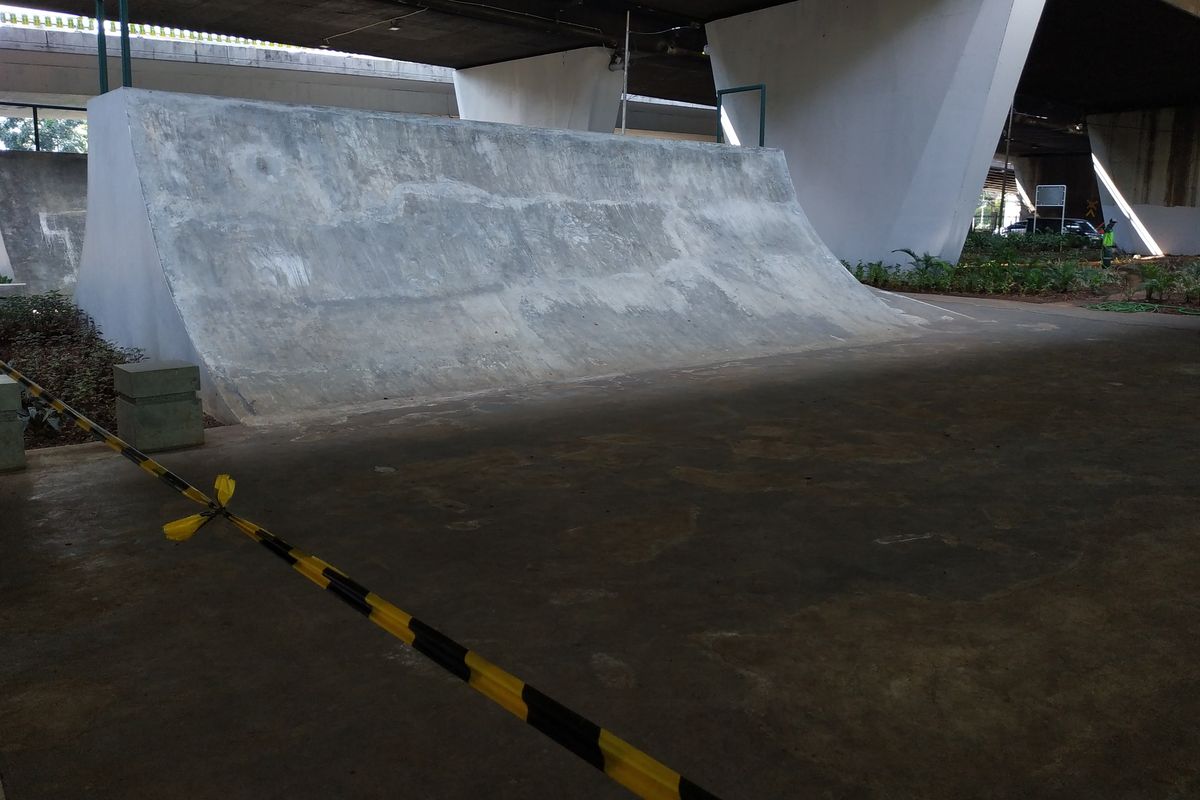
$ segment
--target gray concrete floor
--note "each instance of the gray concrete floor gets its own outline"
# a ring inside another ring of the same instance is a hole
[[[1056,307],[924,298],[947,310],[923,339],[495,395],[289,427],[216,429],[205,448],[163,456],[168,465],[205,487],[223,470],[240,481],[234,507],[727,798],[1190,798],[1200,796],[1200,424],[1200,320],[1112,316]],[[157,526],[194,508],[97,444],[34,453],[27,473],[0,477],[0,766],[7,798],[622,798],[616,785],[398,643],[229,528],[212,525],[188,544],[167,543]]]

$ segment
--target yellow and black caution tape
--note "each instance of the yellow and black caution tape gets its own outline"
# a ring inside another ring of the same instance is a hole
[[[223,517],[318,586],[329,591],[370,620],[545,735],[641,797],[653,800],[718,800],[713,795],[660,762],[368,590],[325,561],[301,551],[265,529],[230,512],[226,507],[235,490],[235,481],[226,474],[215,479],[215,500],[160,464],[62,402],[2,360],[0,370],[85,431],[189,499],[205,507],[205,511],[162,526],[168,539],[184,541],[213,519]]]

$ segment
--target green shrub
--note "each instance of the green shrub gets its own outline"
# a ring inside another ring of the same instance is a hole
[[[1185,303],[1196,302],[1200,302],[1200,261],[1194,261],[1185,266],[1179,275],[1178,281],[1180,290],[1183,292]]]
[[[1080,261],[1094,257],[1090,249],[1080,252],[1078,257],[1063,258],[1060,254],[1033,249],[1018,252],[1015,242],[1026,246],[1031,239],[1039,243],[1074,240],[1085,241],[1084,237],[1049,235],[1003,237],[984,232],[973,231],[968,238],[961,263],[956,266],[928,253],[920,254],[908,248],[892,251],[908,255],[908,265],[888,267],[881,262],[859,263],[853,267],[846,265],[859,281],[876,287],[923,291],[1035,295],[1050,291],[1065,294],[1085,289],[1098,295],[1123,282],[1120,272],[1086,266]],[[1200,260],[1187,267],[1195,278],[1190,284],[1183,276],[1173,280],[1172,286],[1189,287],[1200,301]],[[1046,264],[1047,256],[1054,259]]]
[[[864,276],[859,279],[871,286],[879,288],[885,288],[891,284],[891,273],[885,265],[880,260],[875,262],[870,262],[864,265],[860,262],[859,266],[865,268]]]
[[[982,289],[985,293],[994,294],[1008,294],[1014,292],[1017,286],[1014,268],[1006,264],[995,262],[987,262],[980,267]]]
[[[1141,288],[1145,293],[1145,298],[1147,302],[1153,301],[1156,293],[1159,301],[1165,301],[1176,287],[1178,279],[1177,275],[1166,270],[1160,265],[1149,263],[1141,266],[1140,270],[1142,279]]]
[[[9,284],[13,283],[13,279],[6,275],[0,275],[0,284]]]
[[[983,269],[975,267],[962,267],[956,271],[952,286],[952,290],[970,293],[982,293],[986,291],[986,277]]]
[[[918,290],[948,291],[953,284],[957,267],[944,260],[927,253],[918,256],[912,249],[899,249],[892,252],[908,254],[911,269],[898,272],[907,287]]]
[[[1096,294],[1101,294],[1106,286],[1117,285],[1121,282],[1121,278],[1111,271],[1093,268],[1080,268],[1076,276],[1078,285]]]
[[[1032,267],[1022,271],[1019,275],[1018,280],[1021,291],[1026,294],[1040,294],[1050,285],[1050,279],[1046,272],[1040,267]]]
[[[1049,287],[1053,292],[1064,293],[1071,292],[1076,286],[1079,279],[1079,268],[1076,262],[1062,262],[1049,268],[1046,272]]]
[[[1008,264],[1020,263],[1023,256],[1032,253],[1052,253],[1057,258],[1068,258],[1074,260],[1087,260],[1099,253],[1099,245],[1080,235],[1043,232],[1030,235],[1019,234],[1007,236],[972,230],[968,235],[963,250],[962,262],[966,264],[984,263],[990,261]]]
[[[25,297],[0,298],[0,358],[103,426],[113,427],[115,412],[115,393],[112,382],[112,365],[143,360],[141,351],[121,348],[104,340],[92,320],[69,299],[55,292]],[[73,425],[64,425],[46,404],[26,394],[22,416],[26,424],[26,444],[31,447],[87,441],[90,437]]]
[[[964,245],[964,252],[972,252],[989,253],[1004,243],[1007,237],[1003,237],[989,231],[982,231],[973,229],[968,232],[966,241]]]

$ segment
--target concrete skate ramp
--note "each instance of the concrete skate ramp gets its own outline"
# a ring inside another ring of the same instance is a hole
[[[91,147],[89,223],[77,298],[109,335],[158,357],[194,359],[201,363],[209,409],[227,419],[275,418],[312,409],[381,400],[440,396],[541,382],[702,363],[900,335],[910,323],[853,279],[816,237],[796,199],[781,152],[420,117],[121,89],[89,103]]]
[[[58,290],[70,293],[74,287],[84,241],[86,205],[87,156],[82,154],[0,151],[0,273],[26,285],[27,292],[36,293]]]

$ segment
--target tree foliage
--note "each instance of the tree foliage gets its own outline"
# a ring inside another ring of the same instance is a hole
[[[82,120],[40,119],[38,125],[38,130],[40,141],[40,149],[44,151],[82,153],[87,152],[87,122]],[[16,117],[0,117],[0,149],[35,151],[34,125],[32,119]]]

